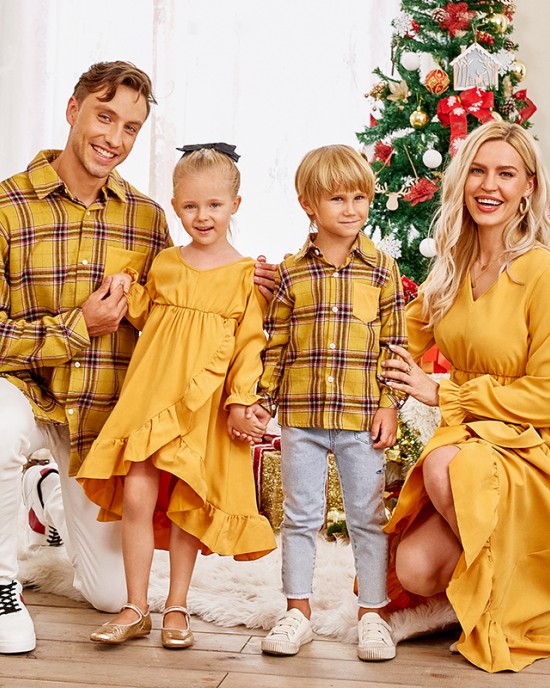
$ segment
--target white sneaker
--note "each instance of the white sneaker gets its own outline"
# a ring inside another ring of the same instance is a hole
[[[19,581],[13,580],[10,584],[0,585],[0,653],[8,654],[28,652],[34,649],[36,645],[36,640],[33,622],[24,603],[22,595],[22,587]]]
[[[366,661],[376,661],[392,659],[396,656],[396,646],[391,633],[391,627],[376,612],[369,612],[364,614],[358,623],[358,647],[357,654],[360,659]]]
[[[45,498],[61,499],[58,465],[52,462],[45,465],[37,463],[28,467],[23,474],[23,501],[27,510],[29,530],[29,548],[33,550],[43,546],[57,547],[63,544],[62,538],[45,509]]]
[[[293,655],[297,654],[301,646],[312,641],[313,637],[310,620],[306,618],[302,612],[297,609],[291,609],[282,617],[272,629],[267,636],[262,639],[261,644],[261,650],[265,653],[277,655]]]

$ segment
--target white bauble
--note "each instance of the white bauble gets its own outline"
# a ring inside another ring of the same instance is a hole
[[[419,245],[419,250],[422,255],[427,258],[432,258],[437,255],[436,251],[435,242],[433,238],[424,238]]]
[[[420,65],[420,55],[415,52],[403,52],[400,60],[403,67],[408,71],[413,71],[419,69]]]
[[[427,149],[423,155],[422,159],[425,166],[431,169],[438,168],[441,164],[443,159],[441,153],[434,149]]]

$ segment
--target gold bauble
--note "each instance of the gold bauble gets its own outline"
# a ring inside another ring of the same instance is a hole
[[[416,129],[421,129],[425,127],[429,122],[429,118],[428,114],[419,107],[410,115],[409,121],[412,127]]]
[[[514,59],[511,65],[511,70],[510,68],[511,73],[515,76],[517,82],[521,82],[525,77],[527,73],[527,69],[525,64],[521,61],[517,59]]]
[[[509,20],[506,15],[498,13],[487,16],[486,23],[491,25],[494,30],[499,34],[504,34],[507,29],[509,25]]]

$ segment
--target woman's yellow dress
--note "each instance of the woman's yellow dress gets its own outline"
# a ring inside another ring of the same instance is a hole
[[[210,270],[196,270],[185,263],[177,246],[161,252],[152,264],[146,287],[134,283],[130,290],[128,319],[142,332],[129,366],[119,400],[76,476],[88,497],[101,507],[98,519],[104,521],[121,519],[122,514],[124,479],[132,463],[149,459],[164,473],[154,519],[156,547],[167,549],[171,522],[200,539],[204,554],[213,552],[241,559],[253,559],[265,555],[276,547],[270,522],[258,513],[249,444],[230,440],[226,427],[228,403],[248,405],[256,401],[255,386],[262,369],[260,355],[265,343],[262,302],[253,283],[254,261],[248,257]]]
[[[461,450],[450,464],[450,477],[463,551],[446,592],[463,630],[457,649],[472,663],[490,672],[505,670],[518,671],[536,659],[550,656],[550,251],[534,249],[514,261],[509,269],[516,283],[504,272],[484,294],[474,301],[469,279],[464,280],[453,306],[433,331],[423,329],[420,297],[409,305],[407,315],[409,346],[416,361],[434,342],[451,363],[450,380],[442,379],[439,393],[442,422],[408,477],[386,530],[397,537],[414,520],[427,500],[422,477],[422,463],[427,453],[443,445],[457,445]]]

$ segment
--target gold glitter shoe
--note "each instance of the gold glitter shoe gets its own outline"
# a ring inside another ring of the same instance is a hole
[[[194,637],[190,629],[190,615],[185,607],[177,606],[172,606],[164,609],[163,617],[172,612],[179,612],[183,613],[186,620],[187,627],[185,630],[161,627],[161,638],[162,646],[168,649],[183,649],[191,646],[194,642]]]
[[[101,643],[110,644],[121,644],[129,639],[147,636],[151,632],[152,624],[149,610],[145,614],[135,605],[128,603],[120,609],[132,609],[138,616],[138,620],[130,624],[121,625],[121,624],[106,623],[95,630],[90,636],[90,640]]]

